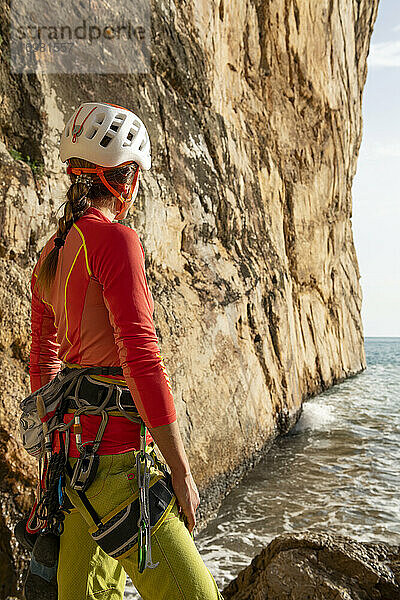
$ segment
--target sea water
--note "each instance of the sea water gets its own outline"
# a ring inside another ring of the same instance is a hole
[[[367,368],[364,372],[337,385],[304,403],[302,415],[291,433],[278,439],[266,456],[225,499],[216,516],[196,539],[201,555],[221,589],[275,537],[283,533],[311,531],[322,531],[349,536],[360,541],[382,541],[392,544],[400,544],[400,498],[398,492],[400,485],[400,338],[365,338]],[[129,583],[125,599],[140,598]]]

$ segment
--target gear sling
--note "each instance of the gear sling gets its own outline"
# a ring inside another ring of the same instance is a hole
[[[65,493],[66,476],[70,481],[70,486],[76,492],[93,521],[95,525],[90,532],[94,540],[107,554],[116,559],[124,555],[137,543],[138,547],[138,570],[141,574],[145,568],[155,568],[158,563],[154,564],[151,557],[151,530],[171,507],[175,499],[170,477],[165,465],[159,460],[153,448],[148,452],[146,446],[147,428],[136,409],[129,391],[116,384],[109,384],[91,379],[89,375],[122,375],[121,367],[92,367],[74,368],[66,367],[59,371],[52,381],[29,396],[20,404],[23,412],[20,422],[23,442],[27,451],[39,458],[39,481],[36,502],[27,523],[27,532],[50,532],[60,535],[63,529],[64,511],[68,511],[68,499]],[[99,462],[98,450],[108,421],[108,413],[116,410],[129,420],[141,424],[140,439],[140,449],[136,455],[136,471],[139,496],[112,516],[101,519],[87,497],[86,492],[95,478]],[[81,414],[101,416],[101,422],[94,440],[82,443],[82,428],[80,418]],[[69,438],[71,433],[75,435],[76,444],[80,455],[72,468],[68,460]],[[150,485],[150,465],[156,466],[164,474]],[[75,409],[73,420],[65,424],[62,417],[68,409]],[[98,403],[92,404],[96,390]],[[100,398],[106,389],[105,399]],[[90,396],[90,403],[85,397]],[[81,389],[85,390],[81,397]]]

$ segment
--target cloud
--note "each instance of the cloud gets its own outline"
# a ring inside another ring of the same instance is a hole
[[[398,41],[391,41],[371,44],[370,49],[370,53],[368,59],[368,67],[400,67],[400,40]],[[399,26],[398,25],[400,31],[400,24]]]

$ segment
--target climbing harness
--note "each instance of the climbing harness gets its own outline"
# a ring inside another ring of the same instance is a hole
[[[63,530],[63,521],[68,510],[68,498],[64,491],[67,476],[71,487],[75,491],[93,520],[92,537],[104,551],[114,558],[118,558],[125,554],[137,543],[138,547],[138,571],[143,572],[145,568],[155,568],[159,563],[153,563],[151,553],[151,532],[162,520],[175,501],[171,479],[166,467],[158,458],[153,447],[146,446],[147,428],[133,403],[129,390],[116,384],[96,381],[90,375],[113,374],[122,374],[122,368],[91,367],[74,368],[64,367],[51,382],[26,398],[22,403],[21,432],[24,445],[27,451],[39,458],[39,479],[36,502],[26,525],[27,533],[49,533],[60,535]],[[108,422],[110,412],[116,410],[128,419],[141,425],[140,436],[140,449],[136,454],[136,471],[139,496],[131,502],[101,519],[85,494],[95,478],[99,464],[98,450]],[[81,415],[101,415],[101,420],[94,439],[82,442]],[[73,433],[79,454],[73,468],[68,460],[69,438]],[[74,409],[74,416],[67,424],[62,417],[68,409]],[[155,467],[162,473],[151,480],[151,467]],[[84,397],[91,397],[90,404]]]

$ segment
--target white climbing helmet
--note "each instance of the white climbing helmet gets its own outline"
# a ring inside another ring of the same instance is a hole
[[[140,118],[133,112],[117,105],[97,102],[88,102],[80,105],[66,124],[61,139],[59,152],[61,161],[64,162],[73,157],[84,159],[104,167],[114,167],[134,160],[143,170],[149,170],[151,166],[150,140],[146,129]]]

